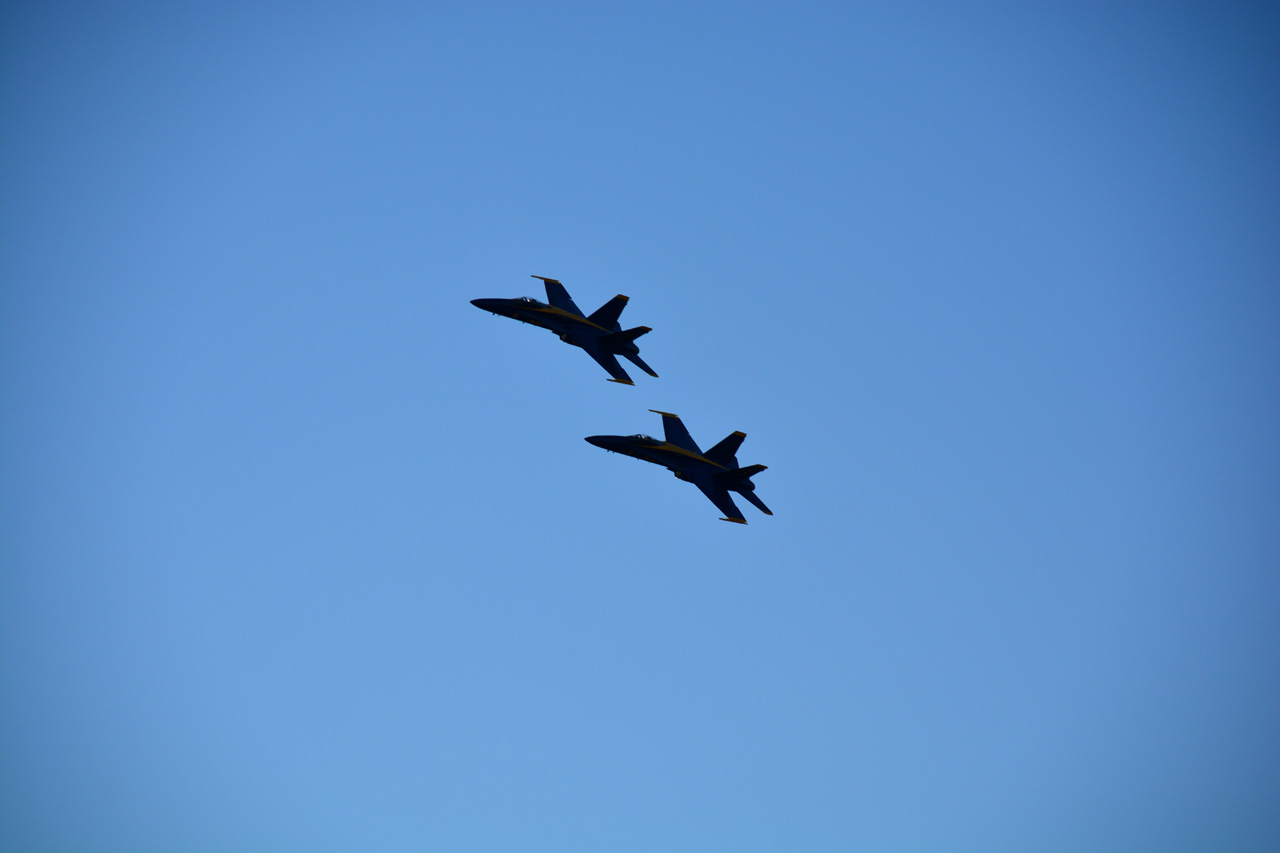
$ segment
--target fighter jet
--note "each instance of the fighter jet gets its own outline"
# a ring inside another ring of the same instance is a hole
[[[619,364],[616,355],[622,355],[653,378],[658,376],[640,357],[635,339],[651,331],[650,327],[642,326],[622,331],[617,319],[630,298],[619,294],[589,316],[584,316],[559,280],[532,275],[544,282],[548,301],[543,303],[529,297],[511,298],[485,298],[470,300],[473,305],[495,314],[554,331],[562,341],[582,348],[611,375],[610,381],[628,385],[634,384],[627,373]]]
[[[662,416],[665,432],[665,442],[643,434],[628,436],[601,435],[586,437],[586,441],[595,446],[667,467],[676,478],[696,485],[725,516],[722,520],[743,524],[747,523],[730,496],[729,491],[735,491],[767,515],[773,514],[754,493],[755,486],[751,481],[751,476],[767,469],[764,465],[739,466],[735,453],[746,436],[744,432],[736,431],[704,453],[694,441],[678,416],[655,410],[650,410]]]

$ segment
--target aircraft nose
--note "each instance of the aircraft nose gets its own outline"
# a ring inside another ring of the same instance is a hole
[[[503,310],[507,300],[499,298],[480,298],[471,300],[471,304],[483,310],[500,315],[507,313]]]
[[[616,444],[616,436],[596,435],[598,436],[589,436],[585,438],[587,442],[595,446],[608,450],[613,450]]]

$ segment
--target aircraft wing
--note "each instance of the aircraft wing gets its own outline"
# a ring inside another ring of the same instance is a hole
[[[621,366],[613,354],[603,350],[597,345],[595,340],[589,338],[578,344],[613,377],[610,381],[614,381],[623,384],[630,385],[634,384],[629,376]]]
[[[666,441],[677,446],[701,455],[702,452],[677,415],[656,410],[649,410],[662,416]]]
[[[723,520],[744,524],[748,523],[734,503],[727,489],[719,485],[709,476],[692,478],[692,482],[709,498],[724,515]]]
[[[549,305],[561,309],[578,316],[583,316],[581,311],[572,300],[562,283],[557,280],[534,275],[533,277],[544,281]]]

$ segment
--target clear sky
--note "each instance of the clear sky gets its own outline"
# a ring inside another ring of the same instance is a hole
[[[1280,20],[1273,4],[951,3],[7,3],[0,7],[0,849],[8,851],[1272,851],[1280,848]],[[548,333],[476,310],[472,297],[543,295],[533,274],[560,278],[586,312],[620,292],[632,297],[622,323],[652,327],[640,350],[661,376],[626,388]],[[771,518],[740,502],[750,526],[729,525],[697,490],[660,469],[588,446],[587,434],[661,432],[655,408],[680,414],[704,448],[738,429]]]

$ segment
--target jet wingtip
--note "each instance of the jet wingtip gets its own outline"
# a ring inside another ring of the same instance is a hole
[[[746,525],[747,521],[743,519],[723,517],[719,520],[730,522]]]
[[[611,378],[607,380],[607,381],[630,386],[634,386],[634,382],[629,380]]]

